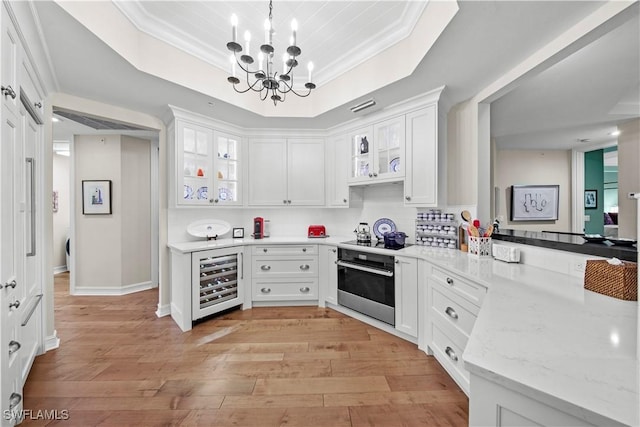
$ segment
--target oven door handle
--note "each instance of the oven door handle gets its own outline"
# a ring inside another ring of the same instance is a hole
[[[362,266],[358,264],[351,263],[340,260],[338,260],[337,265],[362,271],[370,273],[384,276],[389,277],[393,277],[394,273],[393,271],[379,269]]]

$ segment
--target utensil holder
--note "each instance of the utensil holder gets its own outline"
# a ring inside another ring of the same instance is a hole
[[[490,257],[492,254],[492,241],[491,237],[484,237],[468,236],[468,253],[475,256],[482,257]]]

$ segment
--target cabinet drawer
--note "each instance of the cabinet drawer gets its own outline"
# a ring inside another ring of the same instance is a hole
[[[431,272],[431,278],[435,281],[443,285],[457,294],[465,298],[480,308],[483,299],[486,293],[486,288],[440,268],[433,266]]]
[[[446,329],[439,326],[437,322],[430,322],[430,325],[433,338],[430,346],[436,358],[468,396],[470,377],[469,373],[464,367],[464,363],[462,359],[464,348],[455,340],[451,339],[451,335],[445,332]]]
[[[255,255],[314,255],[318,254],[318,250],[317,245],[257,245],[252,247],[252,254]]]
[[[253,301],[274,301],[297,300],[318,300],[318,280],[314,278],[312,279],[306,279],[262,279],[253,280],[252,286],[253,290]]]
[[[456,300],[461,298],[448,293],[447,289],[435,284],[430,288],[432,289],[431,300],[431,315],[439,317],[464,334],[467,340],[471,332],[477,317],[478,308],[464,301],[457,302]]]
[[[318,258],[317,257],[274,258],[276,257],[259,257],[253,258],[252,264],[252,273],[253,277],[260,277],[264,278],[269,277],[318,277]]]

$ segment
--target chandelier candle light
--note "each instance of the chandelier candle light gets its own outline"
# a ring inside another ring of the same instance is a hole
[[[257,68],[252,71],[250,67],[254,60],[250,53],[251,34],[248,30],[244,32],[245,51],[238,59],[238,54],[244,50],[237,40],[237,33],[238,19],[234,13],[231,18],[232,28],[232,41],[227,44],[227,48],[232,52],[230,56],[231,68],[231,76],[227,79],[238,93],[244,93],[250,90],[259,92],[261,100],[265,101],[268,97],[273,101],[274,105],[285,100],[287,93],[291,92],[300,97],[307,97],[316,86],[312,81],[313,62],[308,62],[308,82],[303,86],[309,91],[305,94],[298,93],[294,88],[293,75],[294,68],[298,66],[297,58],[301,53],[301,49],[296,45],[297,39],[297,21],[293,19],[291,25],[292,33],[287,50],[282,57],[282,72],[278,72],[273,64],[274,50],[272,40],[274,31],[272,23],[272,0],[269,1],[269,18],[264,22],[265,36],[265,43],[260,46]],[[247,89],[242,90],[236,88],[240,81],[236,74],[236,64],[246,76]],[[262,67],[266,58],[266,68]]]

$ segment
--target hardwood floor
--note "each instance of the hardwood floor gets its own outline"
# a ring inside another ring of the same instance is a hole
[[[237,310],[198,324],[190,332],[182,333],[169,317],[156,318],[157,291],[147,291],[120,297],[68,296],[68,274],[60,274],[55,278],[55,306],[56,326],[61,342],[60,348],[37,357],[24,389],[24,408],[31,411],[23,425],[100,426],[202,425],[212,426],[466,426],[468,422],[468,399],[432,357],[427,356],[414,345],[330,309],[310,307],[256,308],[244,311]],[[39,411],[68,411],[68,420],[38,419]]]

